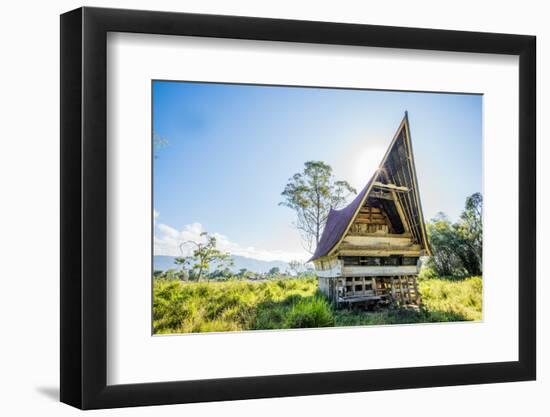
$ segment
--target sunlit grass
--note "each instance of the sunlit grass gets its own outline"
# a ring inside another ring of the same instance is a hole
[[[443,278],[436,278],[419,281],[419,290],[421,294],[424,307],[427,311],[439,312],[437,314],[445,314],[457,316],[462,316],[464,320],[482,320],[482,278],[479,276],[461,279]]]
[[[391,308],[381,308],[376,311],[350,310],[337,310],[318,292],[316,279],[284,279],[261,282],[237,281],[201,283],[170,280],[154,280],[153,326],[155,334],[278,329],[365,325],[371,325],[480,320],[482,303],[482,277],[459,278],[439,277],[432,276],[420,276],[419,285],[423,306],[419,309]]]

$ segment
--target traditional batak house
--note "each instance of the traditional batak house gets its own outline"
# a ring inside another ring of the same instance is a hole
[[[421,304],[416,278],[420,268],[420,257],[431,255],[423,217],[411,141],[408,117],[406,113],[379,166],[370,180],[353,201],[343,209],[330,211],[323,233],[312,258],[318,277],[319,289],[324,293],[338,306],[350,306],[354,303],[373,304]]]

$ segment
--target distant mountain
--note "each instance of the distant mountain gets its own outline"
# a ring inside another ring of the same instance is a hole
[[[278,267],[282,273],[288,269],[288,263],[281,261],[264,261],[246,257],[236,255],[232,255],[232,257],[234,264],[230,269],[234,272],[238,272],[240,269],[244,268],[250,271],[258,273],[265,273],[274,267]],[[165,271],[169,269],[178,269],[179,267],[174,262],[175,257],[171,256],[154,256],[154,270],[158,270]],[[215,266],[211,267],[211,271],[216,270]]]

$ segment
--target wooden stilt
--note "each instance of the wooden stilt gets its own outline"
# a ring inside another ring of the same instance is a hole
[[[417,305],[421,305],[421,297],[418,288],[416,276],[413,276],[413,280],[415,293],[415,301]]]
[[[411,302],[410,285],[409,276],[406,276],[405,279],[406,286],[406,290],[407,304],[410,304]]]

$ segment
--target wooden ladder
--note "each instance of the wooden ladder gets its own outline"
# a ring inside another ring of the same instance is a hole
[[[412,275],[407,275],[405,276],[395,276],[391,278],[391,293],[393,299],[401,304],[412,304],[421,305],[421,297],[417,285],[416,276]]]

